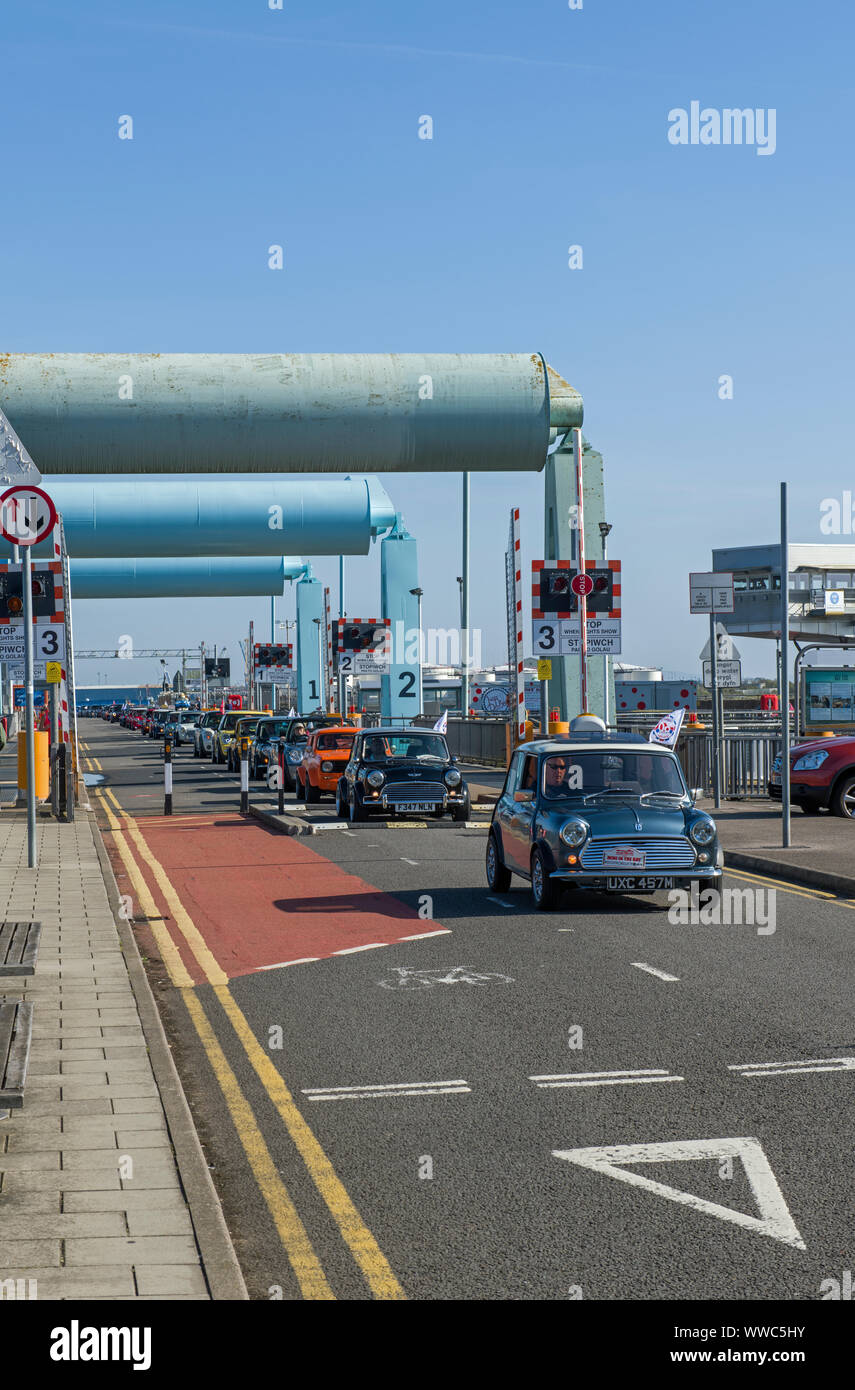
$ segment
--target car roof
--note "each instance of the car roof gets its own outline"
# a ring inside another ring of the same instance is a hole
[[[650,743],[641,736],[625,735],[619,738],[601,739],[583,739],[573,736],[555,737],[518,744],[515,751],[523,751],[539,754],[548,754],[565,753],[571,751],[594,751],[599,748],[608,749],[612,751],[627,751],[640,752],[642,745],[648,752],[672,754],[673,750],[662,745]]]
[[[362,728],[359,730],[367,735],[390,736],[395,736],[419,734],[435,734],[442,736],[440,731],[420,726],[393,727],[382,726]]]

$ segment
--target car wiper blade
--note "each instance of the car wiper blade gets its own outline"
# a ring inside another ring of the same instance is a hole
[[[681,793],[660,790],[641,794],[640,800],[644,801],[650,798],[658,798],[675,799],[682,802],[689,799],[686,793]]]
[[[586,794],[584,798],[585,802],[604,796],[620,796],[626,799],[638,799],[641,794],[624,789],[614,788],[605,788],[594,792]]]

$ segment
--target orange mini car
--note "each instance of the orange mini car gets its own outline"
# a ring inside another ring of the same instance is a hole
[[[310,733],[304,754],[296,773],[296,799],[311,803],[316,802],[325,794],[335,795],[337,785],[345,765],[349,760],[354,739],[358,731],[354,727],[334,726],[315,730]]]

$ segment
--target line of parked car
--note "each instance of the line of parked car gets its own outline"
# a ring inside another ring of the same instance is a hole
[[[249,779],[265,779],[271,788],[278,789],[280,776],[284,790],[298,801],[314,804],[326,797],[334,800],[338,816],[354,821],[366,820],[372,813],[383,812],[386,817],[413,814],[440,818],[448,814],[456,823],[468,820],[470,813],[469,791],[443,734],[423,728],[362,728],[355,722],[333,715],[274,715],[269,711],[244,710],[232,711],[124,707],[115,721],[150,738],[169,739],[177,746],[192,745],[193,756],[239,773],[243,747],[246,743]],[[283,754],[280,772],[280,745]],[[104,717],[113,718],[112,709]]]

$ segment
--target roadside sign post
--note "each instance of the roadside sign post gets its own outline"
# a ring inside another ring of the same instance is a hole
[[[172,758],[172,745],[168,735],[164,741],[164,815],[172,815],[173,811],[172,801],[173,787]]]
[[[719,702],[719,656],[716,618],[718,613],[733,613],[733,572],[693,572],[689,574],[690,614],[708,614],[710,627],[709,648],[710,683],[713,729],[712,764],[714,799],[714,806],[719,809],[721,802],[721,766],[723,709]],[[706,656],[705,650],[701,655],[703,661]]]
[[[14,545],[24,547],[22,585],[24,633],[24,663],[26,702],[25,723],[27,783],[28,866],[36,869],[38,860],[36,830],[34,678],[33,669],[33,634],[32,545],[45,538],[57,524],[57,513],[51,498],[39,488],[31,485],[19,485],[8,489],[0,497],[0,533]]]
[[[581,713],[587,713],[587,666],[588,644],[587,621],[587,594],[593,586],[586,573],[584,539],[583,478],[581,428],[575,427],[572,432],[576,478],[578,573],[573,582],[573,587],[579,598],[580,636],[581,649],[580,658]],[[579,581],[579,589],[574,587]]]
[[[782,739],[781,769],[782,805],[782,847],[789,848],[791,843],[790,751],[789,676],[789,567],[788,544],[787,482],[782,482],[780,494],[780,530],[781,656],[781,717]]]
[[[277,766],[278,775],[277,780],[278,804],[278,814],[283,815],[285,810],[284,801],[284,772],[285,750],[285,742],[284,737],[280,735],[278,743]]]
[[[240,811],[243,815],[248,813],[249,768],[248,757],[249,738],[242,736],[240,742]]]
[[[715,612],[711,610],[709,619],[710,629],[710,649],[712,714],[713,722],[713,773],[714,805],[717,810],[720,806],[720,732],[718,693],[718,660]]]

